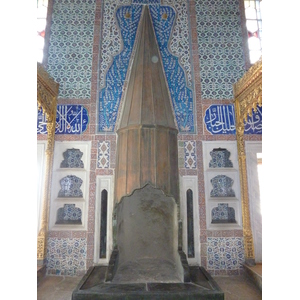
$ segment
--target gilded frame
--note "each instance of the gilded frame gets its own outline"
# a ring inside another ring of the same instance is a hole
[[[43,195],[41,221],[41,227],[38,234],[37,241],[37,258],[38,264],[43,264],[46,257],[47,249],[47,235],[49,211],[50,195],[50,191],[52,172],[54,141],[56,119],[57,103],[57,99],[59,88],[59,84],[52,79],[41,64],[37,62],[37,101],[38,109],[42,108],[43,112],[46,116],[47,124],[47,146],[45,152],[46,156],[45,163],[45,169]]]
[[[252,116],[252,112],[257,110],[257,106],[262,106],[262,57],[258,62],[254,64],[242,78],[233,86],[234,92],[234,100],[236,123],[236,130],[239,166],[240,176],[242,208],[243,227],[243,231],[245,251],[245,264],[254,265],[255,261],[253,237],[251,227],[250,212],[249,207],[248,184],[247,179],[246,158],[244,136],[244,120],[247,120],[247,116]]]

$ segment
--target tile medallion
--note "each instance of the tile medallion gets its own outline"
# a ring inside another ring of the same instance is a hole
[[[244,251],[243,238],[235,237],[232,238],[228,237],[225,238],[221,237],[207,237],[207,270],[236,270],[242,268],[242,263],[244,263]]]
[[[68,175],[60,180],[61,189],[58,194],[58,197],[83,197],[83,194],[80,188],[82,184],[83,180],[78,177],[74,175]]]
[[[84,168],[84,164],[82,160],[81,159],[83,154],[84,153],[77,149],[71,148],[73,149],[67,149],[63,154],[64,160],[61,162],[60,167],[61,168]]]
[[[104,169],[106,169],[110,167],[110,141],[104,141],[102,142],[98,142],[98,151],[97,164],[97,168]]]
[[[100,67],[100,73],[99,84],[100,88],[99,97],[99,132],[113,132],[115,125],[119,106],[123,91],[123,87],[131,55],[142,10],[142,4],[150,4],[150,10],[167,80],[178,126],[180,132],[194,132],[194,108],[192,91],[190,57],[189,40],[187,16],[187,5],[186,1],[181,1],[180,5],[173,1],[166,1],[168,6],[159,5],[157,1],[136,1],[134,5],[129,5],[128,1],[104,1],[103,37],[101,47],[101,55],[102,63]],[[180,17],[176,18],[176,12]]]
[[[46,260],[47,268],[47,274],[59,275],[76,276],[78,272],[86,270],[87,247],[87,243],[85,238],[48,238],[47,249],[47,256]]]
[[[59,97],[63,98],[89,99],[91,95],[92,58],[93,54],[94,23],[95,13],[95,0],[77,0],[76,2],[72,0],[57,0],[53,2],[53,8],[50,38],[47,70],[53,79],[59,83]]]
[[[232,188],[233,183],[233,179],[225,175],[218,175],[211,179],[211,183],[213,187],[213,188],[210,193],[210,197],[235,197],[235,193],[233,189]]]

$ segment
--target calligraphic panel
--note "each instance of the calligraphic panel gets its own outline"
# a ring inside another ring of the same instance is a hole
[[[236,127],[235,112],[234,105],[230,104],[228,105],[212,105],[207,108],[205,112],[204,121],[206,129],[212,134],[236,134]],[[252,116],[248,116],[247,121],[244,122],[245,126],[244,134],[262,134],[262,107],[257,106],[257,111],[254,111],[253,109]]]
[[[84,106],[80,105],[57,105],[56,123],[55,130],[55,134],[82,134],[87,128],[89,121],[88,111]],[[44,115],[42,110],[39,110],[37,116],[37,134],[47,134],[47,125],[46,116]]]
[[[151,14],[155,32],[163,63],[164,68],[167,81],[179,131],[183,133],[192,133],[195,131],[194,118],[194,107],[192,87],[191,61],[188,22],[187,1],[178,1],[170,0],[161,2],[167,5],[161,5],[159,1],[134,1],[134,5],[130,5],[130,1],[114,0],[116,1],[104,1],[104,6],[103,31],[102,35],[100,56],[102,63],[99,71],[100,75],[99,80],[99,132],[113,132],[117,121],[118,111],[124,89],[124,83],[126,80],[127,72],[142,11],[142,5],[149,4]]]

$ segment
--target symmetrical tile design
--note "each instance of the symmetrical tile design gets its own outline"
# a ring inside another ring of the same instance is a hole
[[[242,267],[242,263],[244,263],[244,253],[243,238],[234,237],[232,238],[228,237],[224,238],[220,237],[207,237],[207,266],[208,270],[236,270]]]
[[[80,134],[84,132],[87,128],[89,121],[88,111],[84,106],[80,105],[57,105],[56,121],[55,134]],[[47,134],[47,124],[46,117],[41,109],[41,111],[38,111],[37,118],[37,134]]]
[[[213,188],[210,193],[210,196],[213,197],[235,197],[235,193],[233,189],[232,190],[233,181],[231,178],[225,175],[218,175],[211,179],[211,183],[213,187]]]
[[[234,208],[228,206],[230,205],[226,203],[218,203],[218,207],[213,208],[212,211],[212,223],[234,223],[236,222],[235,217],[235,212]]]
[[[51,30],[48,63],[48,71],[55,81],[59,83],[59,97],[64,98],[68,98],[85,99],[90,98],[91,83],[92,63],[93,38],[94,30],[95,0],[77,0],[76,2],[72,0],[56,0],[53,4],[53,8]]]
[[[104,141],[102,142],[98,142],[98,154],[97,163],[97,167],[102,169],[106,169],[110,167],[110,141]]]
[[[83,194],[80,188],[82,184],[83,180],[78,177],[74,175],[68,175],[60,180],[61,189],[59,192],[58,197],[83,197]]]
[[[77,149],[71,148],[73,149],[67,149],[63,154],[64,160],[61,162],[60,167],[63,168],[84,168],[84,164],[82,160],[81,159],[83,154],[84,153]]]
[[[48,238],[47,255],[47,273],[50,274],[60,275],[75,276],[81,271],[85,271],[86,267],[87,247],[87,243],[86,239],[82,238]]]
[[[142,10],[142,5],[121,6],[116,9],[116,7],[122,3],[116,0],[114,1],[105,1],[104,6],[105,16],[103,22],[103,41],[101,47],[101,57],[103,56],[100,70],[99,115],[99,132],[109,132],[113,131],[116,122],[119,106],[123,91],[123,87],[136,35],[136,33]],[[187,30],[187,13],[186,2],[184,6],[180,5],[180,13],[183,20],[176,22],[176,13],[174,8],[168,6],[154,5],[150,5],[150,10],[158,43],[160,50],[171,96],[179,131],[184,132],[194,132],[194,107],[192,90],[187,86],[191,86],[191,72],[189,47]],[[173,37],[175,38],[171,39],[172,32],[172,27],[176,24]],[[151,2],[153,4],[158,3],[154,1],[139,1],[135,3]],[[170,39],[172,44],[171,53],[168,46]],[[122,37],[122,49],[120,49],[120,33]],[[179,39],[183,37],[183,42],[179,44]],[[180,59],[173,54],[180,54]]]
[[[57,219],[56,224],[82,224],[81,220],[82,212],[80,208],[75,207],[75,204],[64,204],[64,206],[63,208],[59,208],[57,212]]]
[[[212,168],[231,168],[233,167],[233,163],[231,162],[229,158],[230,156],[230,152],[226,149],[218,148],[214,148],[210,153],[212,159],[209,163],[209,167]]]
[[[194,141],[185,141],[184,144],[184,152],[185,160],[184,164],[185,168],[190,169],[196,169],[197,165],[196,148],[196,142]]]
[[[195,2],[198,38],[198,48],[200,63],[200,70],[202,99],[233,99],[233,91],[232,84],[242,77],[245,72],[242,39],[241,24],[239,8],[239,0],[225,0],[219,1],[204,0]]]

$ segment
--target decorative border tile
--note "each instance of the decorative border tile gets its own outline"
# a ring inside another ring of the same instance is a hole
[[[98,151],[97,164],[97,168],[104,169],[108,169],[110,166],[110,147],[111,149],[110,141],[104,141],[102,142],[98,142]]]
[[[184,166],[186,169],[196,169],[197,167],[196,147],[196,142],[194,141],[184,141],[184,155],[185,159]]]

